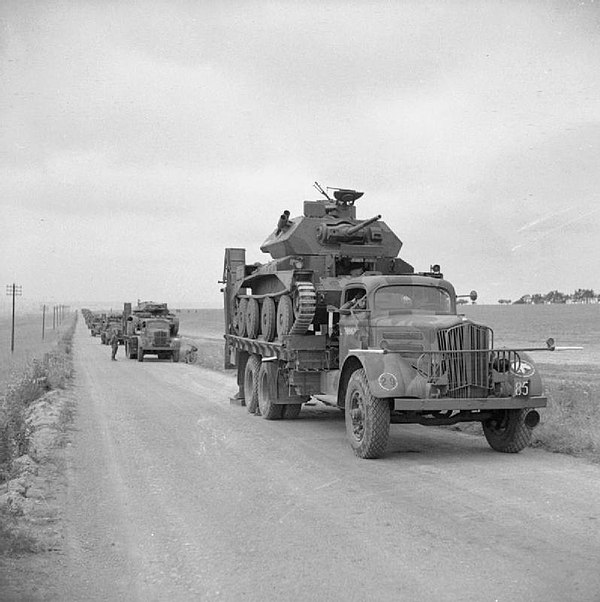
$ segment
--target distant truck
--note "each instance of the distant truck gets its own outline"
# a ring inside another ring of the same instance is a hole
[[[107,345],[109,344],[113,332],[117,330],[117,335],[119,340],[119,344],[124,344],[123,327],[123,321],[122,314],[109,314],[103,321],[100,333],[101,343]]]
[[[146,355],[154,355],[161,359],[170,359],[174,362],[179,362],[180,356],[180,340],[178,336],[179,318],[169,311],[166,304],[162,304],[151,302],[138,302],[137,308],[132,309],[131,303],[124,303],[123,322],[123,333],[126,357],[130,359],[136,359],[141,363]]]
[[[105,315],[103,314],[94,314],[90,320],[89,327],[91,336],[95,337],[101,335],[102,327]]]
[[[355,202],[363,193],[337,188],[332,198],[318,186],[326,200],[304,201],[304,215],[290,219],[288,210],[282,213],[276,228],[260,248],[274,258],[266,264],[245,264],[245,249],[229,248],[225,251],[223,282],[225,317],[225,368],[237,368],[239,391],[236,397],[267,420],[297,418],[303,405],[311,396],[345,411],[346,435],[356,456],[375,459],[385,453],[391,423],[415,423],[423,425],[451,425],[461,422],[480,422],[489,445],[496,451],[514,453],[526,447],[540,418],[537,409],[547,406],[539,371],[526,351],[555,349],[551,339],[546,347],[533,349],[495,348],[492,328],[473,322],[456,312],[458,297],[452,284],[443,278],[438,264],[421,273],[397,256],[402,243],[378,215],[364,221],[356,220]]]

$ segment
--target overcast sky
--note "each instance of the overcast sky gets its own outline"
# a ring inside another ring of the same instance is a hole
[[[219,287],[225,246],[246,247],[248,263],[270,259],[258,250],[284,208],[300,216],[303,200],[319,198],[311,183],[364,190],[357,204],[359,218],[380,214],[405,243],[399,255],[421,271],[436,262],[461,293],[478,289],[482,303],[555,289],[600,288],[598,264],[600,232],[600,3],[591,1],[338,1],[169,1],[1,1],[0,6],[0,197],[2,221],[0,273],[5,282],[23,285],[23,301],[167,301],[176,306],[220,307]]]

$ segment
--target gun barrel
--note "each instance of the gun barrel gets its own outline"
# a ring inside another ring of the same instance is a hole
[[[346,232],[346,234],[351,236],[358,232],[362,229],[371,224],[381,219],[381,215],[377,215],[360,223],[350,228]]]

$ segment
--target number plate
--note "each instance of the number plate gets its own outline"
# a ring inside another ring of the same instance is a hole
[[[529,387],[530,383],[528,379],[524,381],[516,381],[514,384],[514,397],[529,397]]]

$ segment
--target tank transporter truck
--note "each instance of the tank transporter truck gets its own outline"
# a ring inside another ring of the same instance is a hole
[[[333,196],[314,183],[324,198],[305,202],[303,215],[292,219],[286,210],[260,249],[273,257],[269,263],[246,265],[244,248],[225,249],[223,281],[225,324],[225,368],[237,368],[238,400],[267,420],[297,418],[304,403],[313,397],[344,410],[347,437],[356,456],[375,459],[385,453],[391,424],[449,425],[471,421],[480,422],[489,445],[499,452],[518,453],[530,443],[532,431],[541,419],[537,410],[547,405],[539,372],[527,351],[554,350],[552,338],[545,347],[525,349],[496,348],[492,328],[474,322],[457,313],[457,293],[436,264],[426,272],[418,272],[398,255],[403,243],[378,215],[362,221],[356,218],[356,201],[364,194],[353,190],[333,189]]]
[[[145,355],[155,355],[160,359],[170,359],[174,362],[179,362],[180,356],[180,340],[178,336],[179,318],[169,311],[166,303],[150,302],[138,302],[138,306],[132,309],[131,303],[124,303],[123,322],[125,353],[127,358],[143,362]]]

